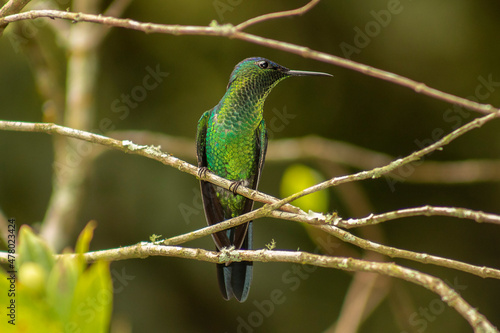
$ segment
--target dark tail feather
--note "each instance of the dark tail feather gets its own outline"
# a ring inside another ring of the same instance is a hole
[[[228,265],[224,264],[217,264],[217,272],[219,287],[224,298],[224,299],[228,300],[234,296],[239,302],[244,302],[247,298],[249,291],[252,278],[253,268],[253,262],[245,261],[240,262],[233,262]],[[252,249],[252,224],[250,221],[248,228],[247,235],[241,249]]]

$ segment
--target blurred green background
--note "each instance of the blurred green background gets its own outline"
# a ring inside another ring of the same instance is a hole
[[[237,40],[218,37],[151,34],[114,28],[99,51],[99,77],[94,96],[97,109],[95,128],[101,119],[110,118],[116,130],[138,130],[158,132],[194,140],[197,121],[203,112],[213,106],[221,99],[234,64],[249,56],[263,56],[289,68],[330,72],[335,78],[297,78],[284,81],[274,89],[265,104],[267,122],[275,116],[272,110],[284,110],[295,117],[273,134],[273,139],[301,137],[312,134],[396,156],[404,156],[420,148],[416,142],[430,139],[435,128],[449,133],[455,126],[480,115],[472,111],[467,119],[449,120],[445,116],[452,105],[415,93],[411,90],[352,71]],[[344,57],[347,43],[358,50],[349,56],[352,60],[412,78],[427,85],[463,97],[474,96],[482,78],[500,82],[499,2],[489,1],[388,0],[384,1],[323,1],[304,16],[267,21],[248,28],[248,32]],[[301,332],[322,332],[336,321],[353,275],[341,271],[322,269],[298,275],[290,263],[256,263],[250,296],[246,303],[226,302],[220,297],[213,264],[162,257],[111,263],[115,293],[113,319],[114,332]],[[191,231],[206,225],[198,200],[199,185],[196,178],[142,157],[109,151],[99,156],[84,182],[85,190],[78,212],[78,222],[68,244],[74,244],[78,233],[91,218],[99,223],[90,250],[124,246],[147,240],[150,234],[170,236]],[[51,193],[53,151],[51,135],[0,131],[0,207],[6,216],[17,218],[17,225],[42,222]],[[492,267],[500,267],[500,233],[497,226],[443,217],[419,217],[384,223],[379,229],[388,245]],[[385,178],[358,183],[358,189],[367,199],[374,213],[424,205],[464,207],[499,214],[500,187],[498,182],[447,185],[400,182],[392,190]],[[306,1],[185,1],[134,1],[122,16],[145,22],[206,26],[212,21],[236,24],[260,14],[301,7]],[[469,324],[452,309],[437,306],[437,295],[411,284],[395,280],[391,293],[403,294],[417,316],[397,315],[399,305],[389,296],[363,324],[358,332],[471,332]],[[45,102],[38,93],[28,58],[12,41],[13,23],[0,40],[0,119],[41,122]],[[401,260],[395,262],[439,276],[456,286],[461,295],[496,325],[500,327],[500,282],[455,271]],[[494,121],[469,133],[428,158],[437,161],[500,158],[500,122]],[[255,248],[262,248],[274,238],[278,249],[313,251],[317,247],[300,224],[263,218],[255,223]],[[170,74],[125,116],[112,105],[142,83],[150,67]],[[259,189],[279,197],[280,179],[290,162],[267,162]],[[26,40],[36,39],[48,48],[58,48],[52,32],[44,25],[24,32]],[[329,211],[338,211],[342,217],[360,216],[358,212],[344,208],[335,190],[331,191]],[[282,303],[263,310],[262,305],[276,289],[283,291]],[[499,83],[480,102],[500,106]],[[377,23],[377,14],[398,3],[398,12],[382,23]],[[65,53],[60,50],[53,60],[63,78],[66,72]],[[321,172],[325,178],[333,176],[323,162],[301,160]],[[185,245],[213,249],[212,239],[206,237]],[[361,41],[355,36],[369,27],[369,40]],[[193,207],[194,213],[186,220],[181,207]],[[194,143],[185,160],[195,164]],[[429,318],[418,311],[435,307]],[[221,13],[221,2],[227,10]]]

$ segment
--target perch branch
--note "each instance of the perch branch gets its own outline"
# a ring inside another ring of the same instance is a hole
[[[213,263],[221,263],[239,261],[274,262],[283,262],[337,269],[348,271],[358,271],[375,273],[400,279],[419,285],[439,295],[443,301],[456,310],[461,316],[467,320],[475,332],[499,332],[481,313],[463,299],[459,294],[440,279],[427,274],[391,263],[367,261],[349,258],[327,256],[298,251],[252,250],[224,250],[220,252],[207,251],[202,249],[189,248],[174,246],[155,245],[151,243],[144,242],[135,245],[112,249],[85,253],[84,257],[88,261],[104,260],[109,261],[139,258],[146,258],[152,256],[164,256],[198,260]],[[1,252],[0,259],[5,260],[7,253]],[[65,254],[60,256],[78,256],[74,254]]]
[[[473,265],[450,259],[432,255],[405,250],[383,245],[357,237],[350,233],[335,226],[328,225],[328,217],[320,214],[309,216],[285,212],[276,211],[276,207],[271,205],[260,208],[240,216],[226,220],[218,224],[202,228],[195,231],[170,238],[155,244],[176,245],[202,237],[209,235],[216,232],[240,225],[248,221],[257,219],[266,216],[298,222],[305,223],[310,225],[336,237],[342,241],[350,243],[363,249],[376,252],[394,258],[400,258],[462,271],[484,278],[491,278],[500,279],[500,270],[488,267]]]
[[[423,83],[392,73],[323,52],[317,51],[310,48],[246,33],[231,24],[218,25],[215,21],[209,26],[191,26],[145,23],[129,19],[121,19],[107,16],[52,10],[33,10],[0,18],[0,26],[13,22],[44,17],[53,19],[57,18],[79,22],[89,22],[141,31],[147,33],[160,33],[176,35],[195,35],[218,36],[241,40],[295,54],[304,57],[346,68],[411,89],[416,92],[450,103],[458,105],[485,114],[500,111],[491,105],[479,103],[463,98],[429,87]],[[265,19],[283,17],[288,15],[287,12],[276,13],[271,17]],[[244,21],[242,24],[247,25]]]
[[[139,146],[128,140],[118,140],[84,131],[74,129],[50,123],[35,123],[12,121],[0,121],[0,130],[20,131],[29,132],[37,132],[49,134],[56,134],[97,144],[127,153],[134,154],[150,158],[189,174],[198,177],[198,168],[167,153],[163,153],[159,147],[149,146]],[[237,193],[256,201],[267,203],[277,203],[278,199],[263,193],[241,186],[237,187]],[[232,182],[208,172],[200,178],[228,189]],[[280,208],[284,210],[301,214],[305,213],[295,206],[287,204]]]
[[[384,254],[393,257],[403,258],[461,270],[484,277],[500,277],[500,272],[491,268],[474,266],[448,259],[394,248],[385,246],[356,237],[349,233],[334,226],[328,224],[337,222],[330,217],[319,214],[308,215],[292,205],[287,209],[299,214],[292,214],[275,210],[303,195],[328,187],[355,180],[379,177],[385,172],[389,172],[395,167],[416,160],[426,153],[439,148],[461,135],[474,128],[479,127],[487,121],[493,119],[498,114],[491,114],[477,119],[463,126],[432,145],[424,149],[399,160],[395,161],[384,167],[347,176],[339,177],[309,188],[281,200],[266,195],[259,192],[242,187],[238,187],[238,193],[254,200],[272,203],[261,208],[266,213],[274,217],[312,224],[324,231],[362,248]],[[195,176],[198,174],[198,168],[175,157],[161,152],[157,147],[145,146],[139,146],[127,140],[121,141],[90,133],[48,123],[32,123],[0,121],[0,129],[8,130],[38,132],[63,135],[103,145],[126,152],[151,158]],[[231,182],[207,172],[203,179],[228,189]],[[243,223],[251,219],[246,215],[239,219],[225,221],[228,223],[216,227],[222,230],[228,224],[232,226]],[[194,238],[214,232],[206,228]],[[247,214],[260,214],[257,209],[257,213],[252,212]],[[462,214],[466,216],[474,216],[470,214]]]

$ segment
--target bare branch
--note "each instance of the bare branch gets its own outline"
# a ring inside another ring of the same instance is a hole
[[[49,134],[56,134],[89,142],[101,145],[127,153],[134,154],[150,158],[189,174],[198,177],[198,168],[167,153],[163,153],[158,147],[150,146],[139,146],[128,140],[117,140],[100,135],[74,129],[50,123],[36,123],[9,121],[0,121],[0,130],[20,131],[29,132],[37,132]],[[278,199],[263,193],[241,186],[237,187],[237,193],[256,201],[267,203],[277,203]],[[232,182],[208,172],[200,178],[228,189]],[[288,204],[281,207],[282,210],[303,214],[305,213],[297,207]]]
[[[14,14],[19,12],[32,0],[9,0],[4,6],[0,8],[0,18],[5,16]],[[0,24],[0,38],[2,35],[4,30],[7,25],[7,23],[2,23],[4,24]]]
[[[387,221],[406,217],[423,216],[446,216],[473,220],[480,223],[491,223],[500,225],[500,216],[483,212],[463,208],[449,207],[437,207],[430,205],[399,210],[376,215],[371,214],[371,215],[364,218],[356,219],[341,220],[337,224],[337,226],[348,229],[361,226],[372,225]]]
[[[272,48],[281,50],[308,58],[353,70],[367,75],[403,86],[428,96],[485,114],[497,112],[500,110],[488,104],[482,104],[429,87],[423,83],[389,72],[326,53],[318,51],[302,46],[249,34],[241,31],[231,24],[219,25],[215,22],[209,26],[188,26],[144,23],[128,19],[121,19],[100,15],[95,15],[52,10],[34,10],[0,18],[0,26],[8,23],[42,17],[66,19],[75,22],[89,22],[136,30],[148,33],[160,33],[176,35],[194,35],[221,36],[240,40]]]
[[[380,152],[374,151],[348,143],[311,135],[306,137],[270,140],[266,156],[266,162],[279,161],[296,161],[302,159],[311,159],[349,166],[362,170],[370,170],[390,163],[395,157]],[[488,160],[473,160],[442,162],[425,160],[410,174],[405,177],[398,175],[398,168],[386,175],[400,182],[419,183],[438,183],[455,184],[500,181],[500,160]],[[193,139],[148,131],[138,130],[121,130],[105,133],[110,137],[122,140],[128,139],[138,144],[161,146],[177,157],[189,160],[195,161],[195,144]]]
[[[439,295],[443,301],[456,310],[461,316],[467,320],[475,332],[499,332],[481,313],[463,299],[458,293],[447,285],[440,279],[427,274],[391,263],[374,262],[348,258],[327,256],[298,251],[252,250],[224,250],[220,252],[207,251],[202,249],[187,248],[175,246],[166,246],[143,242],[135,245],[113,249],[85,253],[84,256],[87,261],[105,260],[110,261],[138,258],[146,258],[152,256],[162,256],[192,259],[214,263],[219,263],[239,261],[278,262],[296,263],[302,265],[309,265],[351,271],[358,271],[376,273],[401,279],[421,286]],[[0,260],[5,261],[7,257],[7,252],[0,252]],[[58,256],[78,256],[72,253]]]
[[[235,28],[241,31],[252,25],[273,19],[299,15],[303,15],[311,9],[321,1],[319,0],[312,0],[302,7],[296,9],[265,14],[248,20],[237,25]]]
[[[330,187],[339,185],[344,183],[372,178],[378,178],[393,171],[398,168],[406,164],[417,161],[427,154],[440,149],[462,135],[474,129],[482,126],[486,123],[500,116],[500,111],[498,111],[476,119],[458,128],[438,141],[428,146],[405,157],[393,161],[389,164],[385,166],[373,169],[369,171],[363,171],[358,173],[340,177],[336,177],[308,188],[289,197],[283,200],[286,204],[301,197]]]
[[[500,270],[488,267],[473,265],[450,259],[432,255],[405,250],[383,245],[355,236],[349,232],[328,224],[329,217],[318,214],[314,214],[310,216],[279,211],[276,211],[278,202],[273,205],[268,205],[237,217],[226,220],[218,224],[202,228],[198,230],[157,242],[156,244],[172,245],[176,245],[199,238],[206,236],[210,234],[243,224],[248,221],[257,219],[266,216],[298,222],[305,223],[310,225],[338,238],[342,241],[350,243],[361,248],[388,256],[394,258],[401,258],[423,263],[459,270],[485,278],[491,278],[500,279]]]
[[[332,222],[332,217],[319,214],[312,214],[308,216],[279,211],[273,211],[268,214],[276,218],[305,223],[309,224],[345,242],[347,242],[366,250],[373,251],[394,258],[401,258],[423,263],[435,265],[463,271],[472,274],[485,278],[491,278],[500,279],[500,270],[482,266],[477,266],[450,259],[432,255],[399,249],[363,239],[333,225],[327,224]]]
[[[183,235],[181,241],[197,238],[228,227],[243,223],[251,219],[248,214],[254,214],[253,218],[268,215],[279,218],[308,223],[342,240],[346,241],[362,248],[384,254],[393,257],[398,257],[460,270],[484,277],[491,277],[500,278],[500,271],[485,267],[479,267],[440,257],[398,249],[382,245],[359,238],[347,232],[329,224],[333,221],[332,217],[317,214],[307,215],[296,207],[292,206],[287,209],[299,214],[294,214],[275,210],[303,195],[331,186],[350,181],[378,177],[385,172],[390,172],[393,167],[408,163],[428,152],[438,148],[470,130],[478,127],[487,121],[495,118],[497,114],[491,114],[475,120],[463,126],[434,144],[405,158],[395,161],[384,167],[347,176],[339,177],[312,187],[281,200],[266,195],[240,186],[237,192],[242,195],[258,201],[263,201],[273,203],[260,209],[243,216],[226,221],[219,226],[214,226],[200,230],[196,237]],[[195,176],[198,174],[198,168],[173,156],[161,152],[158,148],[149,146],[139,146],[127,140],[121,141],[90,133],[52,124],[0,121],[0,129],[9,130],[39,132],[63,135],[95,143],[126,152],[151,158]],[[203,179],[228,189],[232,182],[208,173]],[[474,216],[464,212],[463,216]]]

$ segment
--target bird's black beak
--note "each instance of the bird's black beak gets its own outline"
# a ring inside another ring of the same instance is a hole
[[[327,73],[319,72],[307,71],[293,70],[289,70],[285,72],[287,73],[286,74],[293,76],[326,76],[333,77],[333,75]]]

